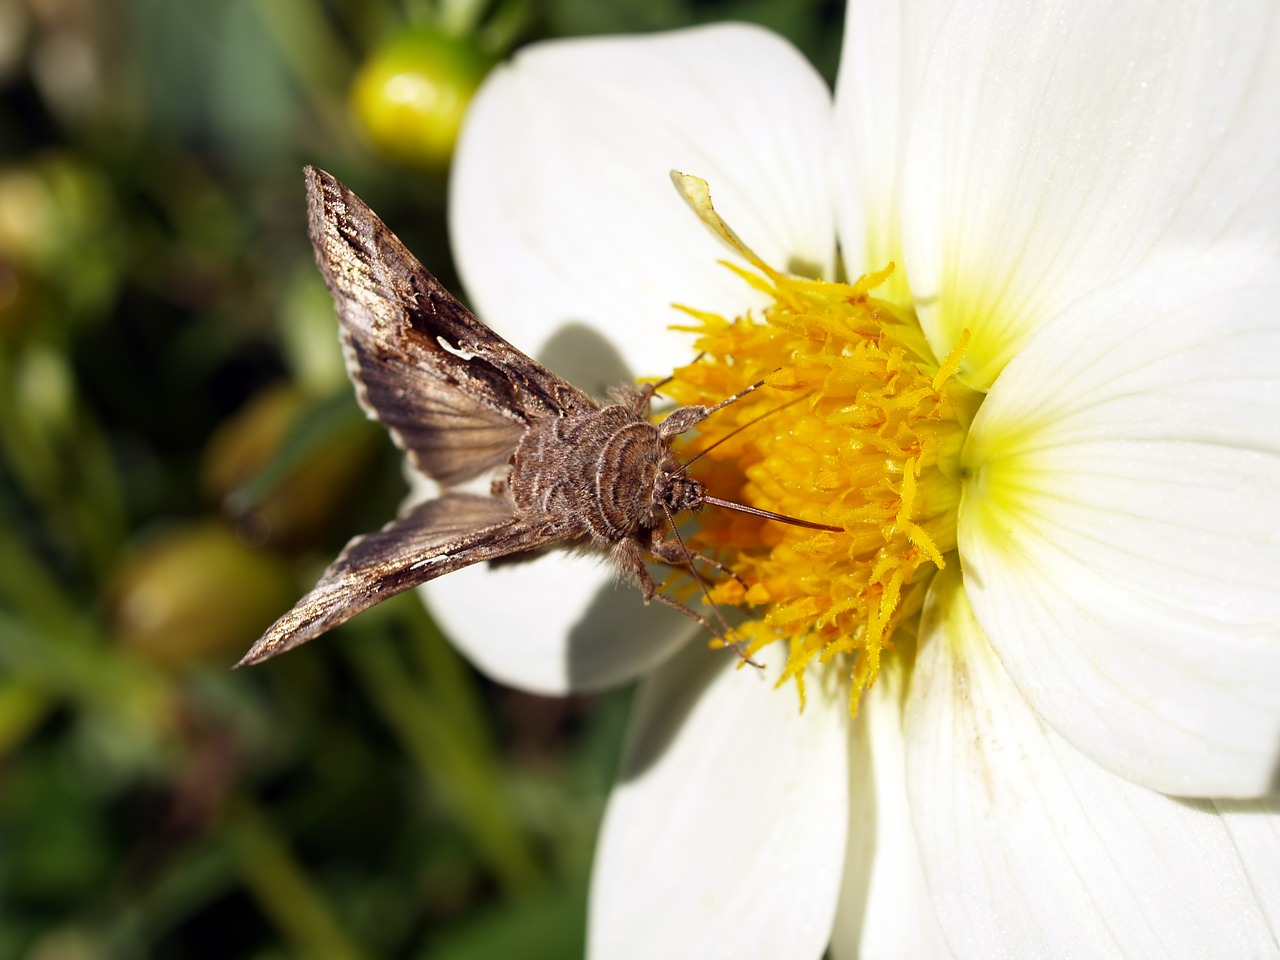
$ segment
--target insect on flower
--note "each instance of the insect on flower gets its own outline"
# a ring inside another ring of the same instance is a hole
[[[648,558],[683,570],[702,585],[695,561],[724,570],[715,560],[687,550],[676,527],[675,514],[712,504],[814,529],[840,530],[712,497],[671,449],[672,442],[716,411],[762,385],[758,382],[714,405],[679,406],[656,424],[648,416],[655,385],[625,385],[612,390],[610,404],[601,404],[515,348],[479,321],[430,274],[366,204],[334,177],[314,167],[306,167],[310,233],[318,265],[335,302],[349,374],[365,413],[384,424],[415,468],[439,482],[444,493],[414,507],[378,532],[352,539],[312,589],[255,643],[237,666],[260,662],[308,641],[391,596],[465,566],[556,546],[581,546],[607,554],[648,603],[653,598],[691,617],[747,659],[721,617],[721,628],[658,589],[646,566]],[[450,488],[507,464],[510,474],[494,482],[488,497]]]

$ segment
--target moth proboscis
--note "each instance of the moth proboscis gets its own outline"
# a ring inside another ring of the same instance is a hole
[[[585,546],[607,554],[648,603],[654,598],[692,618],[747,658],[744,652],[706,618],[658,590],[645,564],[648,557],[688,571],[702,585],[695,559],[723,569],[716,561],[689,552],[675,527],[674,515],[711,503],[817,529],[839,530],[711,497],[670,448],[675,438],[757,385],[714,406],[679,406],[657,424],[648,419],[653,386],[624,385],[611,392],[612,403],[599,403],[521,352],[478,320],[431,275],[361,199],[330,174],[310,166],[305,169],[310,235],[319,268],[336,305],[347,369],[366,414],[384,424],[415,468],[440,483],[442,495],[413,507],[379,531],[351,539],[313,589],[265,632],[236,666],[255,664],[302,644],[393,595],[466,566],[559,545]],[[450,489],[499,467],[510,471],[487,497]]]

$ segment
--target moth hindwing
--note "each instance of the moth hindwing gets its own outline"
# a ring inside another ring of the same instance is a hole
[[[306,167],[309,231],[318,265],[335,304],[348,371],[366,414],[383,423],[416,469],[440,482],[442,496],[412,508],[378,532],[351,540],[313,588],[254,644],[238,665],[254,664],[304,643],[390,596],[470,564],[560,545],[585,546],[608,554],[648,601],[657,597],[723,637],[705,618],[658,592],[645,564],[649,558],[690,569],[693,557],[677,539],[664,536],[675,513],[703,505],[706,494],[670,449],[673,439],[707,417],[708,407],[680,407],[656,425],[648,417],[652,388],[627,385],[613,391],[611,404],[597,402],[511,345],[478,320],[431,275],[361,199],[328,173]],[[489,497],[449,489],[497,467],[507,472]]]

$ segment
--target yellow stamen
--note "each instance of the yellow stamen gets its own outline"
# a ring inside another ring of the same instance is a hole
[[[698,460],[692,469],[714,494],[789,516],[839,527],[844,533],[820,532],[726,511],[704,510],[692,545],[723,560],[749,587],[730,580],[713,588],[714,602],[752,607],[757,616],[737,631],[750,653],[781,639],[789,644],[789,659],[780,682],[795,679],[803,699],[805,673],[816,664],[843,664],[852,679],[852,708],[877,675],[883,650],[892,648],[893,633],[918,612],[919,588],[955,548],[955,521],[959,500],[959,449],[980,397],[955,380],[967,337],[940,364],[935,360],[913,315],[869,295],[894,272],[892,265],[851,285],[792,277],[773,269],[751,251],[714,212],[705,182],[672,174],[701,219],[754,269],[728,265],[773,300],[760,320],[748,314],[732,320],[687,308],[703,359],[679,370],[664,391],[683,404],[711,404],[760,379],[768,385],[717,413],[701,433],[687,440],[686,459],[738,428],[742,430]]]

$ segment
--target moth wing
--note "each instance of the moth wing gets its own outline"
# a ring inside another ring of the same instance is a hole
[[[243,666],[261,662],[309,641],[376,604],[410,588],[466,566],[535,548],[563,535],[549,518],[517,518],[508,500],[459,493],[451,493],[419,505],[377,532],[353,538],[326,570],[315,587],[263,634],[236,666]]]
[[[416,469],[448,486],[463,482],[507,461],[516,447],[525,428],[523,423],[501,414],[482,404],[450,383],[427,374],[422,368],[399,357],[375,355],[344,330],[343,340],[348,372],[355,386],[359,402],[369,416],[382,423]]]
[[[432,276],[364,202],[334,177],[314,167],[306,167],[310,235],[319,268],[334,299],[346,340],[349,372],[364,387],[362,399],[371,414],[388,425],[404,448],[415,454],[421,468],[446,483],[473,476],[492,466],[499,446],[513,450],[523,428],[538,419],[597,408],[594,400],[529,357],[480,322]],[[465,424],[474,443],[434,436]]]

